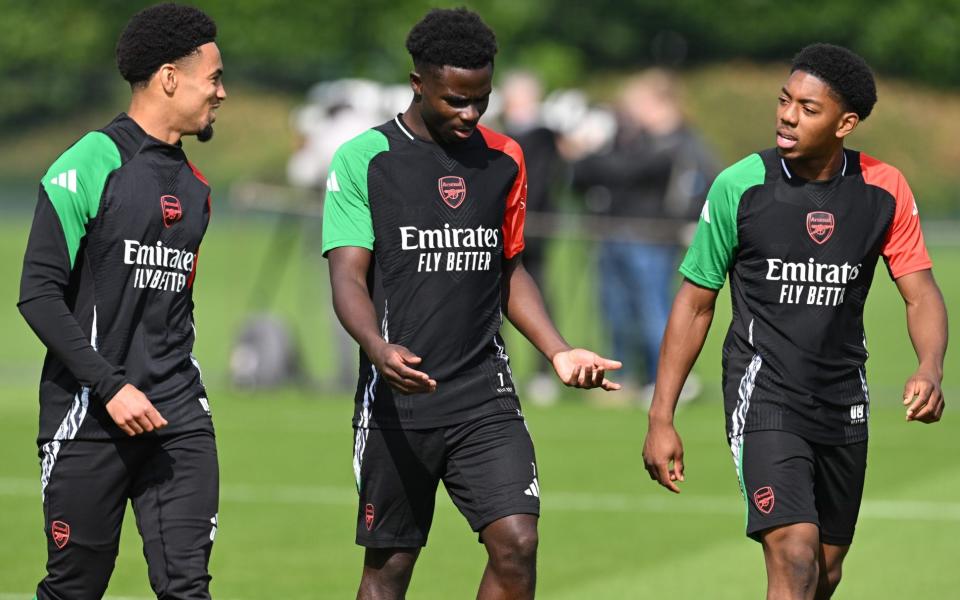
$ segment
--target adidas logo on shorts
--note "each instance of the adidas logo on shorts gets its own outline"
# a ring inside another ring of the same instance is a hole
[[[540,489],[536,472],[536,467],[535,463],[531,463],[533,468],[533,479],[531,484],[524,492],[524,494],[530,496],[538,498],[540,497]]]

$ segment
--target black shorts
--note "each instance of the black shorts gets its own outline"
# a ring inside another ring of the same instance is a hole
[[[539,515],[540,491],[533,445],[524,420],[500,414],[453,426],[420,430],[378,429],[355,428],[354,466],[359,494],[356,544],[370,548],[425,547],[432,521],[438,482],[443,481],[448,494],[476,533],[497,519],[516,514]]]
[[[845,546],[852,543],[862,497],[866,467],[867,441],[841,446],[831,446],[812,443],[795,434],[783,431],[770,430],[745,433],[736,460],[741,487],[747,507],[746,534],[759,542],[762,532],[774,527],[796,523],[813,523],[819,527],[821,542],[832,545]]]
[[[46,577],[38,584],[38,600],[101,598],[106,590],[118,551],[121,526],[128,499],[132,501],[147,563],[150,583],[158,597],[198,600],[210,599],[208,564],[217,526],[218,498],[218,467],[215,440],[212,432],[200,431],[164,436],[148,434],[131,438],[96,441],[70,440],[41,446],[44,514],[48,556]]]

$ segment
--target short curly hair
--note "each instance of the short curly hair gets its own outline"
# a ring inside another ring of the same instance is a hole
[[[864,121],[871,113],[877,100],[876,84],[873,73],[863,58],[846,48],[826,43],[816,43],[804,47],[793,59],[791,66],[791,73],[799,70],[813,75],[827,84],[843,103],[845,110],[855,113]]]
[[[406,40],[406,47],[413,59],[415,65],[428,65],[436,67],[450,66],[467,69],[478,69],[494,63],[494,57],[497,52],[496,35],[482,20],[478,14],[465,8],[432,9],[411,29]]]
[[[135,14],[128,22],[118,41],[116,48],[117,66],[123,78],[133,86],[142,85],[164,64],[176,61],[197,52],[199,47],[215,40],[217,33],[216,24],[207,14],[197,8],[169,3],[163,3],[146,8]]]

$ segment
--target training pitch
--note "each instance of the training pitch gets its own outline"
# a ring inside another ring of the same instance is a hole
[[[759,546],[743,536],[744,508],[724,434],[719,388],[719,345],[730,315],[725,289],[711,336],[698,367],[706,390],[700,399],[678,413],[678,426],[686,447],[687,481],[677,497],[650,482],[639,458],[646,415],[637,408],[596,409],[572,392],[556,407],[525,409],[538,454],[543,507],[539,561],[538,597],[548,599],[738,599],[763,597],[763,561]],[[219,440],[222,491],[217,538],[211,566],[213,595],[221,600],[352,598],[359,580],[362,551],[352,543],[357,508],[352,471],[351,398],[347,395],[293,390],[254,394],[230,390],[226,374],[227,358],[237,325],[257,302],[250,294],[273,223],[238,219],[215,214],[209,236],[200,253],[197,292],[198,357],[203,365]],[[870,454],[865,497],[855,541],[837,599],[949,598],[960,590],[960,572],[955,566],[960,528],[960,467],[957,463],[960,413],[955,407],[958,360],[947,359],[945,387],[948,404],[943,423],[933,426],[905,423],[897,397],[916,363],[905,329],[903,304],[881,265],[868,304],[866,331],[872,356],[867,367],[872,396]],[[35,439],[37,423],[36,390],[42,350],[14,309],[28,215],[14,215],[0,223],[0,322],[5,338],[0,357],[0,600],[30,597],[43,572],[45,551]],[[408,597],[418,599],[473,598],[484,564],[484,550],[440,487],[432,535],[415,572]],[[330,322],[325,266],[308,240],[320,233],[308,226],[300,232],[303,249],[286,261],[273,307],[297,327],[311,370],[326,378],[336,349],[328,341]],[[132,512],[127,513],[120,553],[107,598],[152,598]],[[592,288],[577,273],[555,283],[573,303],[558,310],[561,327],[575,343],[602,343],[591,307]],[[954,312],[960,295],[960,249],[932,247],[936,275]],[[557,247],[555,264],[589,271],[588,252],[574,244]],[[532,362],[524,342],[508,337],[520,375]]]

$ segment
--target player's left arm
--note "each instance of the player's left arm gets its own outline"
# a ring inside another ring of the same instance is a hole
[[[918,358],[918,368],[905,384],[903,403],[907,405],[906,420],[932,423],[940,420],[945,406],[941,388],[944,358],[947,345],[947,313],[943,297],[930,268],[906,274],[895,280],[906,306],[908,332]]]
[[[587,388],[601,387],[607,391],[619,389],[620,385],[607,380],[605,376],[606,371],[620,368],[621,362],[604,358],[589,350],[571,347],[557,330],[547,312],[538,286],[523,265],[521,255],[525,245],[523,232],[526,212],[527,186],[527,176],[523,154],[518,144],[508,139],[503,149],[517,163],[517,172],[506,199],[502,228],[503,239],[502,308],[508,319],[552,364],[559,378],[568,386]]]
[[[895,169],[880,167],[874,177],[876,183],[887,190],[895,199],[894,215],[882,248],[883,257],[906,305],[908,332],[918,358],[918,368],[905,384],[903,402],[906,407],[906,421],[935,422],[940,419],[944,408],[944,401],[941,389],[944,357],[947,344],[947,316],[943,297],[932,275],[932,262],[927,251],[922,231],[917,203],[913,193],[903,175]]]
[[[583,388],[601,387],[608,391],[620,389],[620,385],[605,378],[606,371],[621,368],[621,362],[602,357],[591,351],[570,346],[556,328],[547,312],[538,286],[523,265],[520,254],[506,260],[504,265],[503,306],[509,320],[552,364],[559,378],[568,386]]]

